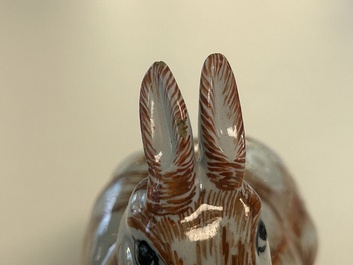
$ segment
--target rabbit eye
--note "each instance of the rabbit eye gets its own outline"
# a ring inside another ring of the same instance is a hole
[[[264,252],[266,251],[267,245],[267,231],[264,222],[261,220],[260,220],[257,231],[256,244],[257,254],[259,255]]]
[[[135,252],[137,257],[138,264],[141,265],[158,265],[159,263],[158,258],[156,254],[148,244],[146,241],[142,240],[143,241],[137,241]]]

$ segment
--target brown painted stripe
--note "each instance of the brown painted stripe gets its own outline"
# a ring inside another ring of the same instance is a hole
[[[245,167],[245,141],[243,124],[239,99],[234,76],[230,66],[225,57],[219,54],[213,54],[206,59],[201,75],[200,88],[200,107],[199,105],[200,140],[201,150],[205,153],[202,157],[206,162],[208,166],[207,168],[209,172],[207,175],[210,179],[219,189],[226,190],[231,190],[240,187]],[[229,124],[224,124],[228,127],[218,127],[223,121],[219,120],[217,112],[221,114],[223,120],[229,119]],[[232,128],[232,130],[236,130],[235,137],[220,135],[226,133],[227,128]],[[234,146],[234,152],[229,153],[225,153],[225,149],[229,149],[229,146]]]
[[[152,65],[146,74],[141,86],[140,107],[140,117],[142,137],[147,162],[149,166],[149,181],[147,189],[147,206],[150,211],[160,215],[182,212],[189,208],[189,204],[195,193],[194,182],[195,178],[194,169],[194,150],[191,128],[185,104],[176,82],[170,70],[166,64],[160,62]],[[162,122],[169,123],[170,131],[167,130],[163,131],[166,135],[160,138],[171,139],[171,144],[172,150],[168,150],[170,142],[166,142],[161,161],[156,161],[155,157],[161,150],[156,150],[154,142],[162,139],[155,139],[154,132],[157,126],[163,126]],[[159,113],[161,119],[154,119],[155,124],[151,122],[154,112],[151,100],[154,100],[154,104],[163,104],[158,107],[162,108],[165,113]],[[174,157],[171,155],[175,153]]]

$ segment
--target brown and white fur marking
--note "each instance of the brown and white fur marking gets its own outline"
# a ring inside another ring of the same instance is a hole
[[[148,264],[181,265],[200,265],[301,264],[310,265],[314,262],[317,246],[315,230],[291,177],[281,161],[270,149],[253,139],[245,137],[241,109],[235,80],[231,67],[223,55],[213,54],[206,59],[201,74],[199,110],[199,143],[194,141],[186,106],[176,82],[168,66],[162,62],[154,63],[143,78],[140,97],[140,119],[144,153],[128,160],[100,195],[94,208],[85,242],[83,265],[144,265]]]

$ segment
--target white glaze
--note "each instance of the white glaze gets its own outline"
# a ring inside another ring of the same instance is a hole
[[[146,156],[138,155],[124,162],[123,169],[116,173],[112,181],[101,194],[96,203],[85,243],[84,264],[100,265],[127,264],[139,264],[137,259],[139,242],[144,241],[149,245],[158,258],[158,264],[172,265],[279,264],[312,264],[316,253],[316,235],[315,230],[288,172],[277,155],[256,140],[245,137],[239,100],[234,75],[225,57],[219,54],[213,54],[206,59],[201,76],[200,99],[199,138],[201,143],[194,145],[190,123],[185,104],[170,69],[163,63],[155,63],[148,71],[142,83],[140,103],[141,130]],[[258,230],[262,220],[267,226],[268,240],[259,239]]]

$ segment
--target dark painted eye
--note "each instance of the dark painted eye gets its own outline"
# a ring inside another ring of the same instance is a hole
[[[137,240],[139,241],[136,241],[136,247],[135,252],[136,250],[137,260],[139,265],[158,265],[159,263],[158,258],[156,254],[148,244],[147,242],[143,240],[141,241]]]
[[[256,246],[257,250],[257,254],[259,255],[264,252],[265,252],[267,245],[267,233],[265,225],[263,221],[261,220],[260,220],[257,231]]]

